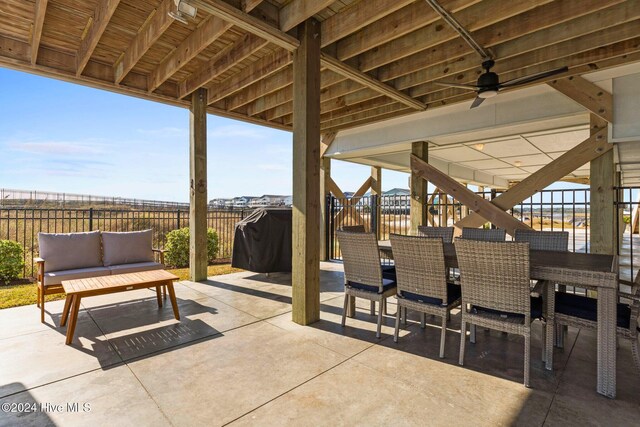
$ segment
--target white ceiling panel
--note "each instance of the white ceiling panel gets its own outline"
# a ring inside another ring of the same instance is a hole
[[[521,169],[515,167],[512,167],[508,168],[492,169],[484,171],[498,176],[504,176],[514,174],[524,174],[525,172]]]
[[[461,162],[475,160],[483,160],[490,159],[490,157],[480,152],[468,147],[464,146],[459,146],[455,147],[450,147],[438,149],[431,150],[430,153],[435,157],[445,160],[456,162]]]
[[[499,158],[528,155],[529,154],[538,154],[541,152],[523,138],[518,137],[513,139],[497,142],[485,143],[482,152],[494,157]]]
[[[550,133],[542,135],[528,134],[530,135],[522,135],[543,152],[551,152],[566,151],[572,148],[589,137],[589,131],[587,127],[583,129],[562,131],[555,133]]]
[[[549,163],[552,161],[549,157],[544,154],[536,154],[532,155],[520,156],[512,157],[508,157],[501,159],[503,160],[511,165],[519,167],[527,166],[544,165]]]
[[[459,162],[462,164],[469,167],[480,170],[492,169],[505,168],[511,166],[511,165],[507,163],[497,159],[489,159],[487,160],[479,160],[463,162]]]

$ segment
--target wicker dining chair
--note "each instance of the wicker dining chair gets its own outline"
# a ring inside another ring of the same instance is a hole
[[[466,240],[462,239],[455,242],[457,257],[461,275],[462,299],[462,320],[459,364],[463,366],[467,324],[503,331],[524,336],[524,385],[529,388],[530,366],[531,321],[537,318],[542,319],[542,297],[530,297],[529,243],[507,242],[503,243]]]
[[[396,280],[384,278],[381,264],[377,239],[373,233],[366,233],[342,231],[337,231],[337,237],[342,253],[344,270],[345,290],[344,309],[342,317],[342,326],[345,326],[347,310],[349,305],[350,298],[361,298],[369,300],[373,303],[378,302],[379,306],[376,337],[380,338],[382,317],[387,298],[396,294]]]
[[[506,237],[506,231],[503,229],[490,229],[474,228],[464,227],[461,234],[462,239],[470,240],[483,241],[505,241]]]
[[[418,226],[418,235],[424,237],[436,238],[439,237],[442,239],[443,243],[452,243],[454,235],[454,227],[440,227],[422,226]]]
[[[537,231],[533,230],[517,229],[515,232],[515,242],[529,242],[531,250],[552,251],[564,252],[568,251],[569,232],[565,231]]]
[[[398,306],[395,325],[394,342],[398,342],[401,309],[408,309],[420,312],[422,317],[421,325],[424,329],[424,314],[436,315],[442,317],[442,323],[439,358],[444,358],[447,319],[451,309],[460,305],[460,287],[453,284],[447,283],[447,271],[445,262],[442,238],[434,238],[414,236],[404,236],[392,234],[390,238],[396,265],[397,287],[397,293],[396,297]]]
[[[366,231],[365,226],[363,225],[353,225],[351,226],[343,226],[341,229],[342,231],[355,232],[365,233]]]
[[[630,341],[634,363],[640,375],[640,356],[638,340],[640,336],[640,327],[639,323],[640,317],[640,270],[634,280],[630,293],[619,291],[616,318],[616,331],[618,338]],[[555,292],[555,312],[554,317],[556,326],[572,326],[578,328],[597,330],[597,319],[598,315],[597,304],[597,299],[575,294]],[[564,339],[564,335],[557,328],[555,332],[560,334],[560,339]],[[625,299],[629,302],[620,302]]]

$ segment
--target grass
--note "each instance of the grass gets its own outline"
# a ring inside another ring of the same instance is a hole
[[[17,283],[9,285],[0,286],[0,309],[22,306],[27,305],[35,304],[37,300],[37,288],[35,283],[23,279]],[[222,275],[242,271],[241,269],[234,268],[229,264],[217,264],[208,266],[208,276]],[[168,271],[176,275],[182,280],[188,280],[189,272],[188,268],[170,269]],[[46,302],[60,300],[65,298],[64,294],[46,295]]]

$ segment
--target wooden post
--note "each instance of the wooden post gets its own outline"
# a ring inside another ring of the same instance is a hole
[[[410,189],[411,196],[410,203],[410,233],[416,235],[417,235],[418,226],[426,224],[426,216],[427,208],[426,204],[427,194],[427,181],[416,174],[412,167],[410,183],[411,188]],[[424,161],[428,163],[428,142],[424,141],[412,142],[412,154]]]
[[[330,186],[328,182],[331,175],[331,158],[325,157],[321,157],[320,174],[320,205],[321,209],[320,228],[320,260],[324,261],[328,260],[327,253],[327,246],[326,235],[327,231],[330,226],[330,222],[327,221],[328,216],[327,211],[327,198],[330,194]]]
[[[195,281],[205,280],[207,276],[207,174],[207,125],[206,121],[207,89],[201,88],[192,93],[190,112],[190,212],[189,224],[190,234],[190,280]]]
[[[609,150],[590,162],[590,253],[615,254],[615,241],[616,232],[615,228],[616,216],[614,203],[615,197],[614,190],[616,174],[614,162],[613,150]],[[591,118],[591,133],[593,134],[606,127],[608,123],[592,113]],[[607,137],[606,132],[602,134],[602,139]]]
[[[320,258],[319,226],[320,220],[320,139],[320,24],[314,19],[308,19],[297,28],[301,44],[294,53],[293,70],[293,186],[292,297],[292,318],[297,324],[307,325],[319,320],[320,314],[319,262]]]
[[[377,203],[375,211],[371,211],[371,224],[376,224],[377,234],[378,238],[380,238],[381,232],[380,234],[381,225],[380,221],[381,217],[380,202],[381,202],[382,190],[381,186],[382,180],[382,167],[371,166],[371,188],[370,193],[372,197],[377,195]]]

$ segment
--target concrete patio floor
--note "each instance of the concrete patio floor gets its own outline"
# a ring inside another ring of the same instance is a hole
[[[174,321],[170,305],[158,310],[154,292],[147,290],[84,299],[72,347],[64,345],[65,329],[58,327],[63,301],[47,303],[47,324],[41,325],[35,305],[0,311],[0,425],[101,425],[134,426],[255,425],[522,425],[637,425],[640,421],[640,377],[634,368],[629,345],[621,341],[618,359],[618,397],[614,401],[596,394],[596,336],[590,331],[570,329],[564,350],[555,350],[554,372],[544,371],[541,361],[541,324],[535,323],[532,344],[531,389],[522,386],[523,340],[518,337],[479,330],[477,344],[467,346],[465,366],[458,366],[460,318],[454,313],[447,332],[446,359],[438,359],[439,328],[434,317],[423,331],[415,320],[403,329],[398,345],[392,340],[395,306],[390,304],[381,339],[375,339],[375,318],[368,313],[368,302],[359,300],[357,317],[340,326],[343,299],[341,264],[322,263],[321,321],[307,328],[292,323],[290,274],[263,275],[246,272],[216,277],[204,283],[182,282],[176,286],[182,321]],[[6,404],[36,404],[37,411],[9,412],[19,406]],[[66,405],[78,403],[77,412]]]

